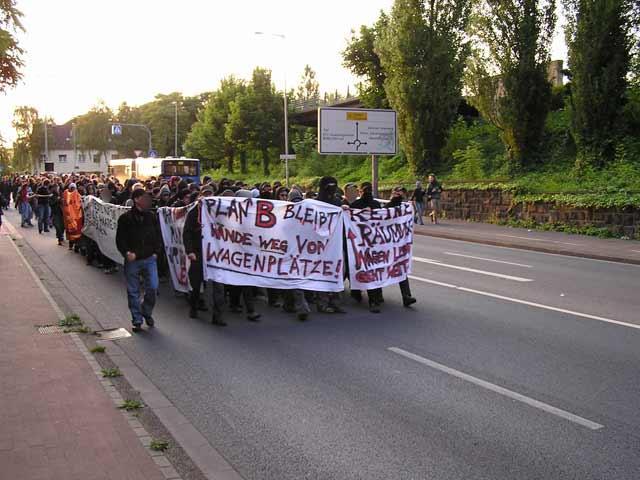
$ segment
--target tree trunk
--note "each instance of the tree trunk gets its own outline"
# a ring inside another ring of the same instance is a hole
[[[248,172],[247,159],[247,155],[245,151],[241,151],[240,154],[240,169],[242,174],[247,174]]]
[[[234,173],[233,170],[234,156],[232,155],[227,155],[227,171],[230,173]]]
[[[267,149],[263,149],[262,151],[263,169],[263,173],[264,175],[268,175],[270,174],[269,163],[269,154]]]

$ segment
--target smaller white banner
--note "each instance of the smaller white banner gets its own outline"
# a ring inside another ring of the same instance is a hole
[[[158,209],[159,218],[165,251],[170,271],[173,286],[176,291],[188,293],[190,289],[188,274],[190,262],[186,254],[183,239],[183,232],[187,214],[191,208],[195,208],[196,203],[187,207],[177,208],[165,207]]]
[[[119,217],[130,208],[103,202],[101,199],[91,196],[83,197],[84,224],[82,233],[93,240],[97,243],[102,254],[119,264],[123,265],[124,259],[116,246],[116,236],[118,221]]]
[[[344,219],[348,256],[350,285],[353,290],[365,290],[379,288],[398,283],[406,278],[411,272],[414,217],[412,205],[408,203],[404,203],[397,207],[376,209],[350,210],[345,212]]]

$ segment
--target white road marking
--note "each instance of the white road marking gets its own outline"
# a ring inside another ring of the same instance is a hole
[[[631,251],[636,253],[640,253],[640,250],[631,250]]]
[[[454,242],[477,248],[478,247],[498,249],[508,250],[521,255],[526,255],[530,254],[539,255],[544,255],[562,257],[570,260],[596,262],[612,264],[617,266],[632,267],[638,268],[640,265],[631,263],[628,263],[621,260],[608,260],[558,253],[543,252],[529,249],[488,244],[475,242],[470,240],[464,240],[435,237],[430,237],[430,239],[435,241],[439,240],[449,242]],[[417,243],[415,239],[419,237],[429,237],[428,235],[422,235],[414,237],[414,243]]]
[[[572,243],[566,242],[555,241],[546,239],[541,239],[529,237],[518,236],[503,234],[495,234],[498,236],[528,240],[533,241],[552,243],[562,244],[564,245],[581,246],[581,244]]]
[[[418,257],[413,256],[413,260],[418,262],[430,264],[443,267],[476,273],[495,277],[519,282],[530,282],[534,280],[526,278],[513,276],[492,272],[485,271],[471,268],[454,265],[446,264],[435,260]]]
[[[532,266],[523,264],[505,261],[486,258],[462,254],[451,252],[442,252],[447,255],[456,256],[473,259],[481,260],[491,262],[504,264],[522,267],[527,268],[532,268]]]
[[[388,350],[407,358],[460,379],[533,407],[577,424],[592,430],[597,430],[601,429],[605,426],[566,411],[529,397],[454,369],[412,353],[396,347],[390,347]]]
[[[534,307],[557,312],[594,320],[626,327],[640,330],[640,325],[625,322],[598,316],[574,311],[551,306],[505,296],[492,293],[435,281],[412,275],[408,277],[413,280],[466,292],[489,297]]]

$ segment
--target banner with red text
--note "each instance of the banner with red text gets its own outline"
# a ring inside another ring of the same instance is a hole
[[[413,233],[413,209],[411,203],[404,203],[397,207],[377,209],[349,210],[344,213],[344,225],[347,244],[350,285],[352,290],[364,290],[378,288],[398,283],[406,278],[411,272]]]
[[[190,261],[187,257],[183,241],[183,232],[187,214],[190,209],[195,207],[196,203],[187,207],[175,208],[164,207],[158,209],[158,214],[165,251],[173,286],[176,291],[188,293],[190,290],[190,285],[188,275],[190,265]]]
[[[311,200],[296,203],[246,198],[222,197],[202,198],[203,261],[206,279],[232,285],[255,286],[284,289],[299,289],[332,292],[343,291],[343,237],[342,208]]]

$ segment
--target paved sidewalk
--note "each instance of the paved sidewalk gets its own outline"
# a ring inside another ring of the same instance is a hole
[[[574,256],[627,263],[640,264],[640,241],[613,239],[604,239],[582,235],[572,235],[559,232],[549,232],[500,226],[491,224],[450,220],[444,220],[436,225],[428,224],[424,226],[416,225],[415,233],[421,235],[493,245]]]
[[[58,480],[126,480],[160,480],[165,478],[109,395],[69,334],[40,334],[34,325],[57,324],[58,316],[21,259],[7,234],[8,229],[4,226],[0,233],[0,276],[2,283],[0,298],[0,328],[2,332],[2,345],[0,349],[0,480],[33,480],[37,479]]]

